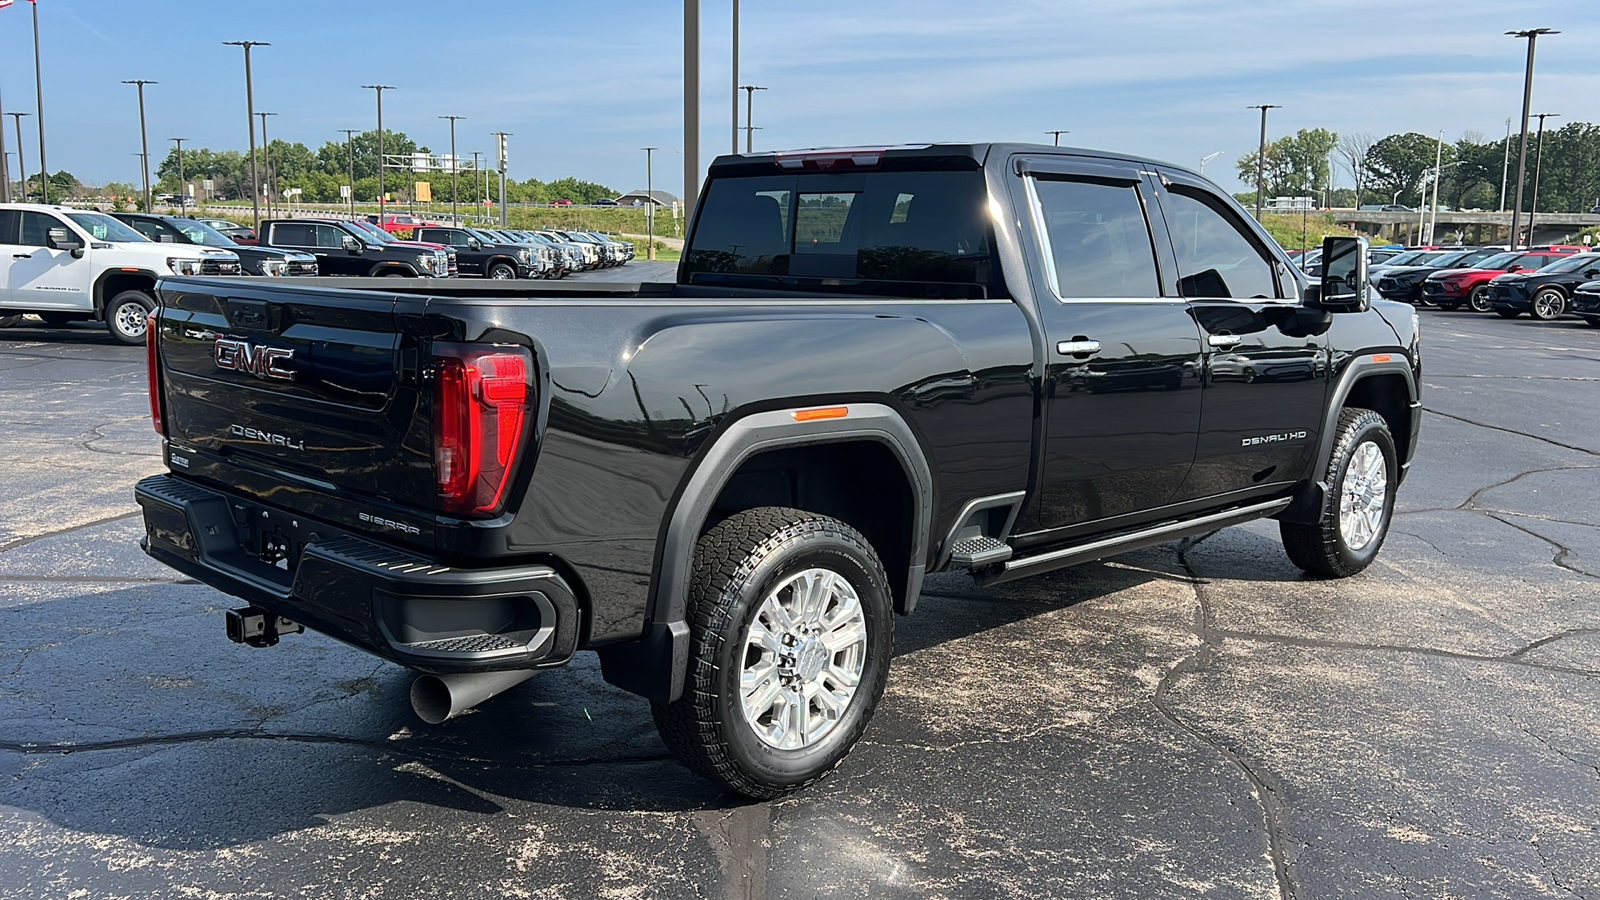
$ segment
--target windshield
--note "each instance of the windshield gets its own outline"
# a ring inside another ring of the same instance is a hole
[[[1594,266],[1600,261],[1600,257],[1592,254],[1579,254],[1581,255],[1570,256],[1551,263],[1538,270],[1542,273],[1563,273],[1579,271],[1587,267]]]
[[[361,233],[382,244],[390,244],[398,242],[393,235],[372,223],[365,220],[351,220],[347,223]]]
[[[479,229],[471,229],[467,229],[468,234],[476,238],[481,242],[488,244],[502,244],[508,242],[506,238],[498,234],[500,233]]]
[[[1469,251],[1458,251],[1440,255],[1428,260],[1427,265],[1443,268],[1453,267],[1465,261],[1471,254]]]
[[[1421,259],[1427,251],[1422,251],[1414,250],[1404,252],[1389,259],[1384,265],[1400,266],[1412,264],[1417,260]]]
[[[1496,270],[1502,270],[1523,254],[1519,252],[1502,252],[1482,260],[1474,265],[1478,268]]]
[[[66,216],[97,240],[117,242],[149,242],[147,238],[123,223],[105,214],[94,212],[68,212]]]
[[[194,220],[167,220],[167,224],[178,229],[193,243],[211,247],[226,248],[238,248],[238,244],[205,223]]]

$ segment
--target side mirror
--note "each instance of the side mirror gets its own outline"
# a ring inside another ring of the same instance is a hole
[[[1317,290],[1308,292],[1305,305],[1311,308],[1335,312],[1362,312],[1370,308],[1367,254],[1367,238],[1331,236],[1324,239],[1321,260],[1321,283]]]
[[[467,243],[468,248],[474,250],[478,250],[482,249],[483,245],[481,241],[474,237],[469,237]]]
[[[1523,267],[1519,264],[1512,264],[1506,269],[1507,273],[1521,271]]]
[[[84,245],[78,237],[66,228],[50,228],[47,232],[47,241],[50,249],[70,251],[74,258],[82,258]]]
[[[352,236],[345,236],[342,240],[342,245],[345,250],[351,253],[360,253],[364,246],[362,241]]]

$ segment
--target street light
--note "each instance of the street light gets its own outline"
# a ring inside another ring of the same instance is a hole
[[[178,167],[178,175],[180,206],[180,213],[187,210],[188,188],[184,172],[182,152],[182,143],[188,138],[180,137],[173,137],[168,139],[176,143],[176,151]]]
[[[354,158],[353,135],[358,130],[354,129],[341,129],[347,136],[348,161],[349,169],[349,209],[352,220],[355,216],[354,175]]]
[[[1051,130],[1044,133],[1053,135],[1054,139],[1054,146],[1060,147],[1059,146],[1060,135],[1071,132],[1068,130]]]
[[[683,46],[684,58],[683,113],[684,136],[683,184],[686,208],[692,208],[698,193],[699,185],[700,94],[699,43],[700,0],[684,0],[684,33]]]
[[[145,109],[143,92],[145,84],[155,84],[159,82],[142,79],[121,81],[125,84],[133,84],[137,86],[140,112],[141,150],[145,164],[145,169],[142,176],[144,199],[144,212],[149,213],[153,212],[153,206],[148,166],[148,145],[147,141]]]
[[[1260,140],[1259,144],[1257,168],[1257,185],[1256,218],[1259,222],[1262,217],[1264,194],[1264,161],[1267,115],[1267,111],[1272,108],[1281,108],[1282,105],[1262,104],[1248,106],[1247,108],[1260,109],[1261,113]]]
[[[466,117],[455,115],[443,115],[438,118],[450,120],[451,146],[450,156],[451,162],[452,188],[451,194],[452,200],[452,224],[461,225],[457,211],[457,173],[458,169],[456,153],[456,121]]]
[[[654,147],[642,148],[647,153],[647,194],[646,207],[647,229],[647,259],[653,261],[656,257],[656,251],[654,245],[653,229],[654,209],[652,157],[653,151],[660,148]]]
[[[1531,111],[1531,95],[1537,37],[1542,34],[1557,34],[1561,32],[1548,28],[1538,28],[1518,31],[1509,31],[1504,34],[1529,40],[1525,76],[1519,156],[1518,178],[1509,245],[1512,250],[1518,249],[1525,178],[1525,168],[1528,137],[1528,121]]]
[[[38,5],[36,1],[32,3],[32,19],[35,55],[36,105],[41,171],[41,199],[44,204],[49,204],[49,185],[45,149],[45,137],[42,95],[42,69],[40,61],[40,47]],[[20,137],[19,135],[19,163],[21,159]],[[24,175],[24,195],[26,193]]]
[[[256,156],[256,148],[254,127],[255,123],[255,116],[253,108],[253,85],[251,69],[251,49],[256,46],[270,46],[269,42],[241,41],[222,42],[230,46],[239,46],[243,48],[247,91],[247,124],[249,128],[249,153],[252,188],[253,227],[259,230],[260,211],[259,207],[260,187]]]
[[[731,54],[732,64],[731,83],[733,87],[732,94],[732,134],[731,153],[738,154],[738,120],[737,101],[740,88],[739,81],[739,38],[740,34],[739,15],[739,0],[732,0],[732,49]]]
[[[1205,165],[1211,160],[1222,153],[1222,151],[1216,151],[1201,158],[1200,163],[1200,174],[1204,174]]]
[[[267,117],[278,115],[274,112],[261,112],[254,114],[261,118],[262,136],[262,148],[266,172],[265,179],[267,187],[267,200],[269,217],[273,216],[275,186],[274,171],[270,151],[270,143],[267,127]]]
[[[1545,120],[1548,117],[1560,117],[1560,114],[1541,113],[1536,115],[1539,120],[1536,155],[1535,176],[1528,222],[1529,243],[1532,243],[1541,177],[1543,136]]]
[[[763,86],[745,85],[740,87],[747,92],[747,102],[746,125],[747,138],[746,153],[753,152],[753,124],[752,120],[753,108],[753,95],[755,91],[763,91],[769,89]]]
[[[3,120],[5,114],[3,110],[3,103],[0,103],[0,203],[11,203],[11,191],[9,173],[9,154],[6,148]]]
[[[24,112],[10,112],[4,114],[14,117],[18,145],[17,150],[22,195],[19,201],[26,202],[27,198],[27,187],[26,183],[27,173],[24,154],[20,118],[31,114]]]
[[[398,89],[392,86],[374,84],[361,86],[365,89],[372,89],[376,91],[377,99],[378,157],[378,171],[379,183],[378,198],[379,214],[378,225],[382,225],[384,221],[385,193],[384,178],[384,132],[382,122],[382,94],[384,90]]]

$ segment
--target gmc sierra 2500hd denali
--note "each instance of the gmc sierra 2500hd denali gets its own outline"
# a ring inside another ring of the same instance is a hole
[[[862,734],[885,687],[895,613],[912,613],[925,572],[964,568],[986,585],[1264,517],[1277,518],[1289,557],[1307,572],[1334,577],[1359,573],[1380,550],[1418,436],[1419,333],[1411,307],[1370,298],[1362,239],[1327,239],[1321,284],[1311,284],[1229,196],[1198,175],[1160,162],[1066,148],[981,143],[723,156],[712,164],[675,283],[524,287],[504,282],[163,278],[150,348],[151,403],[171,472],[139,483],[150,555],[251,605],[228,614],[230,637],[263,646],[304,625],[420,672],[411,699],[422,718],[437,723],[584,649],[598,652],[606,680],[648,698],[665,744],[689,767],[751,797],[777,797],[829,772]]]

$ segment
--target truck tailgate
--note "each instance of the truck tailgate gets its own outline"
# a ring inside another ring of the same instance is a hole
[[[431,449],[426,416],[419,416],[420,395],[415,346],[397,330],[396,302],[415,303],[385,292],[295,288],[276,281],[269,285],[231,284],[215,293],[181,282],[164,281],[160,289],[162,304],[158,333],[164,384],[166,434],[175,445],[203,453],[221,461],[316,485],[330,493],[378,498],[403,506],[425,507],[432,496]]]

